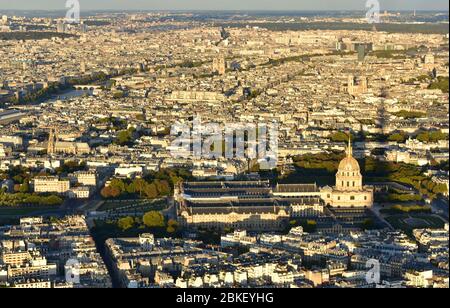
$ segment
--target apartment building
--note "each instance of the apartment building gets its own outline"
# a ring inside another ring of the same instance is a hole
[[[34,179],[34,192],[41,193],[56,193],[63,194],[67,192],[70,188],[70,181],[68,180],[60,180],[59,177],[55,176],[47,176],[43,177],[38,177]]]

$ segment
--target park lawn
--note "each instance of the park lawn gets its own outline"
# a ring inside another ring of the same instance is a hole
[[[157,211],[161,211],[166,209],[167,207],[167,203],[165,202],[155,202],[155,203],[150,205],[144,206],[141,209],[141,210],[146,211],[150,211],[152,210]]]
[[[412,230],[417,229],[427,228],[434,229],[439,229],[444,227],[444,221],[440,218],[434,215],[430,214],[398,214],[394,215],[391,215],[384,218],[396,229],[399,229],[411,235]]]
[[[55,208],[56,207],[40,206],[15,206],[11,207],[0,207],[0,216],[7,216],[5,217],[12,216],[24,216],[29,215],[35,212],[40,211],[38,212],[49,210],[54,210]]]
[[[113,214],[121,215],[126,214],[126,215],[135,217],[136,216],[141,216],[147,212],[152,211],[158,211],[158,212],[163,210],[167,207],[165,205],[161,205],[156,203],[152,205],[138,206],[137,206],[130,208],[122,208],[111,210],[110,209],[109,213],[115,215]]]
[[[164,209],[163,202],[165,205],[166,201],[164,200],[147,200],[138,199],[134,200],[109,200],[105,201],[103,205],[97,211],[109,211],[132,210],[160,210]]]
[[[107,200],[99,207],[98,211],[103,211],[114,210],[129,206],[136,205],[142,200]]]

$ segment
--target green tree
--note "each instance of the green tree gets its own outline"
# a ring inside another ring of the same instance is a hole
[[[119,191],[119,194],[126,192],[127,186],[125,182],[123,180],[119,179],[113,179],[110,184],[110,187]]]
[[[132,183],[135,189],[135,191],[139,193],[142,198],[145,189],[147,185],[147,182],[145,180],[138,178],[137,177]]]
[[[395,116],[406,119],[413,119],[426,117],[426,113],[414,111],[401,110],[401,111],[393,113]]]
[[[143,217],[143,221],[144,225],[150,228],[155,227],[164,227],[165,225],[165,221],[163,216],[160,212],[154,211],[149,211],[151,212],[147,212]]]
[[[150,199],[154,199],[158,197],[158,191],[156,185],[153,183],[151,184],[146,185],[144,192],[147,198]]]
[[[161,180],[155,180],[154,183],[156,186],[158,192],[160,196],[166,196],[170,195],[171,191],[170,186],[168,182],[164,180],[160,181]]]
[[[65,173],[72,173],[78,171],[86,170],[86,164],[85,162],[71,161],[67,161],[60,167],[55,169],[58,174]]]
[[[127,193],[130,194],[134,194],[138,191],[136,191],[136,187],[133,181],[132,183],[128,184],[126,188]]]
[[[135,221],[133,217],[123,217],[125,218],[120,218],[117,223],[119,228],[123,231],[129,230],[130,229],[134,227]]]
[[[439,131],[429,131],[427,132],[423,132],[418,134],[416,138],[418,140],[422,142],[437,142],[441,140],[446,140],[449,138],[448,134],[443,133]]]
[[[429,89],[438,89],[442,91],[444,93],[449,93],[449,77],[439,76],[436,81],[433,82],[429,85]]]
[[[113,93],[113,98],[115,99],[119,99],[124,97],[125,95],[126,94],[122,91],[117,91]]]
[[[388,141],[400,143],[404,143],[406,141],[407,137],[403,132],[401,133],[395,133],[391,135],[388,137]]]
[[[177,228],[178,226],[178,222],[176,220],[172,219],[170,219],[167,224],[169,225],[167,226],[171,226]]]
[[[120,196],[121,194],[119,189],[115,187],[107,186],[102,189],[100,193],[101,193],[102,197],[107,198],[116,198]]]
[[[61,205],[63,203],[63,199],[61,197],[54,195],[53,195],[46,197],[46,199],[44,201],[45,205],[55,206],[57,205]]]
[[[301,226],[304,230],[306,232],[310,233],[314,233],[317,229],[317,222],[314,220],[299,220],[301,221],[296,221],[297,224]]]
[[[175,233],[178,229],[179,226],[177,221],[173,219],[170,219],[167,223],[168,226],[167,227],[166,231],[169,233]]]
[[[128,145],[132,142],[133,138],[132,133],[130,130],[121,130],[123,131],[119,131],[117,135],[116,142],[117,144],[122,146],[127,145]]]
[[[369,219],[371,218],[367,219],[363,222],[362,228],[365,230],[370,230],[374,228],[374,223],[373,219]]]
[[[343,132],[336,132],[330,136],[330,139],[334,142],[348,142],[349,136],[349,135]],[[353,135],[351,134],[350,133],[351,140],[353,140],[355,139]]]
[[[103,198],[110,198],[111,196],[111,188],[109,187],[105,187],[101,189],[100,193]]]
[[[21,186],[20,185],[19,192],[23,193],[27,193],[30,192],[30,188],[29,181],[27,180],[25,180]]]
[[[15,183],[22,184],[24,180],[24,179],[22,175],[16,175],[12,177],[12,178]]]

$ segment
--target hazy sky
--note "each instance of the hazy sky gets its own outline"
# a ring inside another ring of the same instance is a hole
[[[126,9],[133,10],[141,9],[152,10],[258,10],[364,10],[365,6],[366,0],[79,0],[82,10],[98,9],[99,10],[118,9],[122,10]],[[449,7],[448,0],[379,0],[382,10],[448,10]],[[0,10],[5,9],[50,10],[64,10],[65,6],[66,0],[0,0]]]

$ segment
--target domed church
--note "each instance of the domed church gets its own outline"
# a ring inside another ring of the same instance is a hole
[[[347,156],[340,162],[337,174],[336,175],[336,185],[333,187],[325,187],[321,189],[322,197],[326,204],[333,207],[350,208],[368,208],[373,206],[373,188],[368,186],[363,186],[363,179],[358,161],[353,156],[353,152],[351,142],[349,139],[349,144],[347,150]]]

